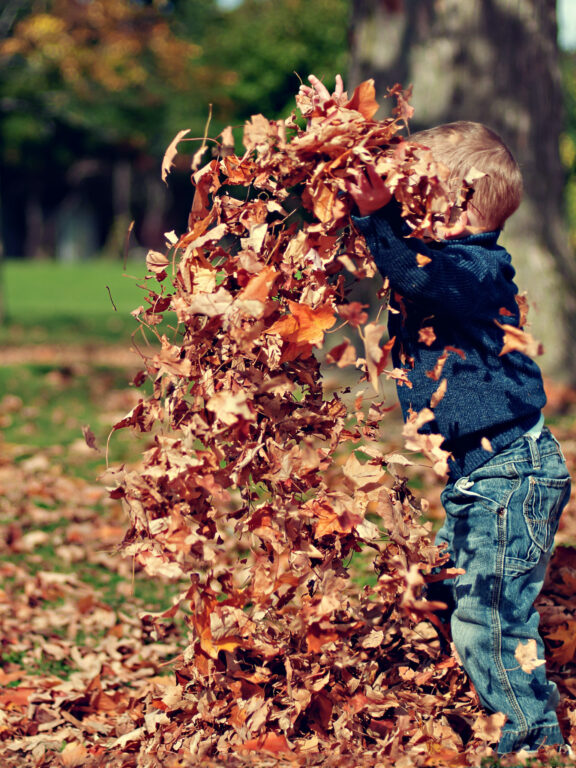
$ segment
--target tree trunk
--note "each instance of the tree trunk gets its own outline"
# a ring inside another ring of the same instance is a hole
[[[482,121],[502,136],[521,165],[525,183],[525,198],[520,208],[507,225],[501,242],[511,251],[520,290],[528,293],[532,334],[544,343],[545,355],[538,361],[547,375],[576,384],[576,356],[570,354],[571,339],[576,335],[576,269],[564,222],[563,196],[565,176],[559,156],[559,138],[563,122],[555,0],[441,0],[355,0],[352,21],[350,86],[373,76],[379,97],[386,93],[386,88],[399,81],[405,88],[413,83],[412,103],[416,110],[411,130],[460,119]],[[382,116],[393,106],[384,100]]]

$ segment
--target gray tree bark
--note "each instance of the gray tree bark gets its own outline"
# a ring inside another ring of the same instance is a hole
[[[394,105],[382,98],[388,87],[399,81],[405,88],[413,84],[414,130],[453,120],[471,120],[485,123],[499,133],[513,151],[523,170],[526,196],[520,208],[507,224],[501,242],[510,250],[516,269],[519,288],[527,293],[530,306],[531,333],[544,343],[545,354],[539,361],[545,373],[556,379],[576,384],[576,358],[570,346],[576,334],[576,263],[568,240],[563,206],[564,174],[559,155],[559,138],[563,123],[563,100],[557,40],[556,0],[352,0],[350,87],[373,76],[384,117]]]

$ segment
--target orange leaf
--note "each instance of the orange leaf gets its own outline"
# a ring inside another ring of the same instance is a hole
[[[375,87],[373,78],[359,84],[355,89],[351,99],[346,105],[346,108],[360,112],[366,120],[371,120],[379,109],[379,105],[376,101],[375,96]]]
[[[271,291],[278,274],[276,270],[273,266],[265,266],[258,274],[251,278],[248,283],[239,294],[239,298],[243,300],[257,300],[264,303],[269,299]]]
[[[314,309],[305,304],[300,304],[292,301],[288,301],[291,314],[283,317],[275,323],[268,329],[268,333],[277,333],[286,341],[298,344],[306,344],[319,345],[323,342],[324,332],[335,324],[336,320],[333,308],[329,305],[324,305]]]
[[[314,535],[319,538],[332,533],[343,534],[350,533],[361,521],[360,517],[349,512],[345,508],[341,513],[334,509],[329,503],[314,500],[305,506],[317,519]]]
[[[260,751],[269,752],[274,754],[285,753],[290,753],[291,750],[285,735],[270,731],[258,737],[251,739],[236,747],[238,751]]]
[[[318,624],[312,624],[309,629],[306,638],[307,647],[309,652],[314,653],[318,653],[322,651],[323,646],[328,643],[337,641],[339,637],[338,633],[333,630],[322,630]]]
[[[30,695],[36,692],[36,689],[24,687],[16,687],[0,693],[0,708],[7,710],[16,709],[21,709],[27,706]]]
[[[319,180],[311,194],[314,214],[322,223],[327,223],[341,218],[346,212],[346,207],[342,200],[338,195],[338,189],[334,186],[330,186]]]
[[[423,343],[427,346],[431,346],[436,339],[436,335],[433,327],[429,326],[428,327],[424,327],[419,330],[419,342]]]
[[[533,336],[520,328],[506,324],[502,324],[495,320],[496,325],[504,331],[504,344],[499,356],[501,356],[513,351],[519,351],[529,356],[535,356],[543,354],[543,347],[541,343],[535,340]]]

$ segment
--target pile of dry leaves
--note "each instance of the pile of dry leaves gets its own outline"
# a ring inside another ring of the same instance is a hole
[[[115,426],[151,434],[152,443],[138,468],[123,467],[108,472],[106,481],[114,498],[122,499],[131,519],[123,548],[151,578],[185,580],[188,584],[169,610],[146,619],[158,625],[184,612],[190,635],[176,666],[174,685],[140,699],[133,731],[83,757],[84,766],[279,765],[399,766],[479,764],[497,739],[502,717],[483,715],[464,675],[442,639],[442,629],[421,589],[446,558],[433,546],[429,526],[421,522],[422,510],[398,470],[411,459],[386,453],[383,440],[387,405],[377,394],[381,375],[396,380],[403,372],[387,368],[389,345],[382,342],[386,327],[368,318],[364,305],[348,299],[350,283],[376,272],[364,242],[351,224],[348,186],[369,162],[385,174],[416,234],[424,235],[448,207],[443,176],[426,151],[400,137],[411,111],[401,90],[392,89],[398,103],[394,118],[376,122],[373,84],[367,81],[345,105],[329,101],[321,108],[299,103],[308,125],[301,129],[295,116],[278,123],[256,115],[245,125],[242,156],[235,153],[231,130],[224,131],[215,156],[192,174],[196,190],[187,234],[170,237],[167,253],[149,253],[150,290],[136,317],[160,342],[134,383],[152,380],[154,390]],[[349,409],[338,394],[325,393],[316,348],[339,370],[350,365],[367,384]],[[425,455],[439,475],[446,469],[446,454],[416,432],[422,413],[405,431],[408,449]],[[354,563],[369,553],[376,577],[363,587],[349,577]],[[559,633],[571,614],[552,600],[549,609],[557,622],[555,640],[567,648]],[[331,347],[330,333],[345,326],[351,336]],[[164,161],[167,174],[184,133],[178,136]],[[567,589],[576,571],[571,560],[561,573]]]

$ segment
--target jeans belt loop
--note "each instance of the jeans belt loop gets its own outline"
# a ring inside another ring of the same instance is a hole
[[[530,435],[526,435],[529,444],[533,468],[537,470],[541,468],[541,457],[539,448],[538,443],[538,439]]]

